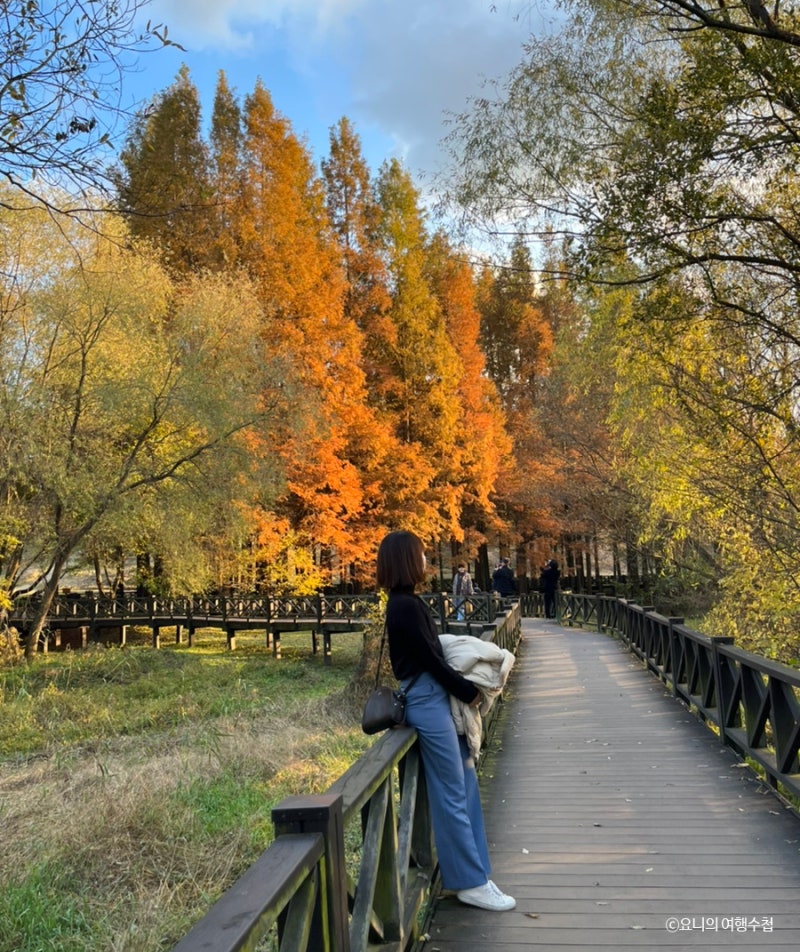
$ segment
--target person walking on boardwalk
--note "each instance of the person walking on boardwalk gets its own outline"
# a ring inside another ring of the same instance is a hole
[[[467,570],[466,563],[460,562],[457,567],[457,571],[453,579],[453,585],[452,589],[454,597],[454,605],[456,612],[456,617],[458,621],[463,621],[465,617],[465,604],[467,600],[466,596],[471,596],[474,592],[474,588],[472,580]]]
[[[545,617],[549,619],[556,619],[557,592],[560,575],[558,564],[554,559],[550,559],[545,564],[540,575],[540,589],[543,593],[544,597],[544,607]]]
[[[414,589],[426,579],[425,547],[416,535],[406,530],[388,533],[380,544],[377,557],[377,582],[388,594],[386,624],[392,670],[403,688],[409,687],[406,703],[406,723],[417,730],[427,784],[429,801],[442,885],[445,889],[454,891],[462,903],[488,910],[501,911],[515,908],[515,900],[501,891],[489,877],[491,870],[475,764],[464,736],[458,734],[451,713],[450,694],[468,705],[479,706],[484,696],[477,687],[447,664],[432,615]]]

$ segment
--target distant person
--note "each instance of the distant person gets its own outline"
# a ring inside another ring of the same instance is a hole
[[[508,597],[516,594],[516,585],[513,573],[509,565],[509,560],[503,557],[500,561],[492,576],[492,587],[494,592],[503,597]]]
[[[541,590],[544,596],[544,610],[546,619],[556,619],[557,592],[560,576],[560,571],[557,563],[554,559],[550,559],[545,564],[541,572],[539,582]]]
[[[434,620],[426,604],[414,592],[426,579],[425,549],[419,537],[408,531],[390,532],[380,544],[377,556],[377,582],[388,594],[386,625],[392,670],[403,687],[407,687],[406,724],[417,729],[443,889],[454,890],[460,903],[496,912],[515,908],[515,900],[501,891],[490,878],[490,862],[475,763],[464,734],[458,734],[451,710],[451,695],[470,707],[478,707],[484,699],[482,690],[447,664]]]
[[[452,590],[454,597],[454,604],[457,620],[462,621],[465,617],[465,603],[467,599],[465,596],[470,596],[474,594],[474,587],[471,577],[468,572],[466,563],[460,562],[457,567],[457,571],[453,579],[453,585]]]

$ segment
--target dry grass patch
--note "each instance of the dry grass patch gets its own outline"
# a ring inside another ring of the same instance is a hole
[[[141,730],[133,737],[101,731],[97,741],[85,737],[71,748],[49,746],[6,761],[0,768],[0,816],[4,846],[0,856],[0,952],[149,952],[169,948],[272,840],[271,808],[288,794],[324,791],[371,742],[360,732],[352,685],[358,651],[358,642],[350,660],[320,673],[321,659],[302,659],[294,664],[263,657],[256,668],[242,659],[214,657],[203,677],[174,679],[173,690],[195,709],[215,710],[230,689],[231,666],[238,665],[238,698],[232,713],[176,720],[164,730]],[[73,678],[91,696],[93,710],[101,711],[102,672],[95,686],[84,672]],[[145,679],[161,681],[159,653],[149,652],[155,667]],[[268,680],[249,677],[265,665],[271,669]],[[187,695],[189,679],[205,697]],[[159,711],[169,707],[163,696],[155,697]],[[42,693],[58,678],[42,678]],[[120,690],[118,679],[102,690]],[[127,683],[137,681],[128,670]],[[74,696],[65,707],[74,709]]]

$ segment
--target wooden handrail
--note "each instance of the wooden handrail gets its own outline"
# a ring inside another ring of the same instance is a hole
[[[578,625],[591,618],[600,629],[617,635],[654,675],[662,680],[676,698],[698,717],[717,731],[723,743],[760,766],[769,785],[780,792],[800,799],[800,673],[797,669],[735,647],[733,638],[706,635],[686,626],[681,618],[663,616],[653,608],[607,596],[578,596],[583,603],[594,601],[592,611],[577,608],[577,597],[567,593],[560,593],[562,617]]]
[[[273,618],[333,619],[362,618],[379,602],[376,594],[349,595],[271,596],[266,595],[161,597],[126,593],[118,596],[103,597],[95,595],[59,595],[53,600],[48,617],[54,621],[63,620],[123,619],[127,621],[146,620],[155,616],[180,619],[190,616],[206,619],[226,619],[236,617],[261,620]],[[490,593],[480,592],[467,598],[467,621],[491,622],[495,615],[508,601]],[[426,593],[421,596],[437,619],[455,620],[456,614],[453,597],[448,593]],[[9,613],[11,622],[23,623],[34,615],[37,605],[36,597],[17,599]]]
[[[285,910],[284,939],[280,946],[281,952],[307,952],[312,913],[325,887],[319,883],[325,846],[322,834],[283,835],[275,840],[252,866],[221,898],[201,921],[175,946],[173,952],[237,952],[244,949],[253,949]]]

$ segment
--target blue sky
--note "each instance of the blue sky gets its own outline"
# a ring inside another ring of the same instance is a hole
[[[152,0],[143,10],[153,22],[167,24],[170,37],[187,50],[166,50],[144,57],[138,71],[126,78],[122,96],[127,104],[147,99],[169,85],[184,62],[198,88],[206,118],[210,113],[219,69],[223,69],[240,99],[252,91],[258,76],[270,92],[277,108],[290,120],[297,135],[305,136],[316,160],[327,155],[329,129],[345,114],[353,122],[373,172],[389,156],[401,157],[414,176],[432,174],[441,166],[445,113],[462,111],[469,96],[479,94],[484,79],[501,77],[522,58],[522,46],[532,31],[541,32],[547,17],[548,0],[504,0]]]

